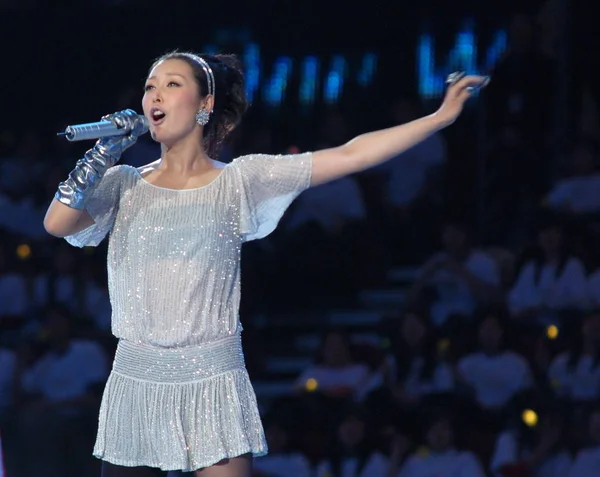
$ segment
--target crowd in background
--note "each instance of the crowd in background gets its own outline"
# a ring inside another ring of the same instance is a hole
[[[256,477],[426,477],[437,475],[452,477],[592,477],[600,475],[600,139],[592,97],[574,98],[567,113],[578,115],[565,133],[564,148],[556,148],[556,115],[561,113],[552,100],[558,59],[541,45],[528,17],[518,16],[513,21],[509,48],[494,72],[490,87],[448,132],[439,133],[381,167],[310,189],[296,200],[274,234],[243,249],[242,322],[251,331],[255,314],[356,306],[359,291],[385,285],[387,271],[398,265],[418,268],[403,306],[380,323],[378,345],[364,344],[345,329],[325,329],[315,364],[298,375],[295,387],[265,411],[264,422],[271,454],[255,461]],[[106,283],[105,244],[95,249],[76,249],[46,234],[41,223],[50,199],[78,157],[64,143],[47,141],[37,130],[4,131],[0,132],[0,428],[8,477],[98,475],[98,463],[91,456],[99,402],[116,343],[110,332],[110,305]],[[372,122],[342,106],[321,110],[301,133],[277,124],[293,124],[293,116],[283,119],[256,105],[223,153],[222,161],[249,152],[290,153],[338,145],[366,129],[406,122],[428,111],[414,95],[397,94]],[[153,161],[161,152],[146,136],[122,160],[135,166]],[[137,96],[125,87],[120,106],[137,108]],[[485,134],[476,134],[482,107],[486,112]],[[477,171],[482,162],[487,164],[483,190]],[[246,349],[249,366],[258,343]],[[250,376],[263,373],[259,359]]]

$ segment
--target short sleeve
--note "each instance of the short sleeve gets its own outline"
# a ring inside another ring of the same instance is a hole
[[[68,243],[76,247],[95,246],[99,245],[113,227],[117,212],[123,178],[126,171],[126,166],[120,165],[110,168],[105,174],[100,183],[86,203],[85,209],[93,219],[95,223],[89,227],[75,234],[65,237]]]
[[[240,231],[245,241],[260,239],[270,234],[275,228],[286,210],[297,196],[310,186],[310,182],[312,170],[312,153],[290,155],[249,155],[235,159],[231,164],[240,174],[242,188],[241,193],[241,220]]]

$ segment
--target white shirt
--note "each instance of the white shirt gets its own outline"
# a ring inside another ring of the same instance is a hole
[[[23,315],[27,310],[27,296],[26,283],[24,278],[22,275],[15,273],[9,273],[0,276],[0,315]]]
[[[342,460],[341,465],[341,473],[340,477],[387,477],[387,473],[389,468],[389,461],[383,454],[376,452],[370,455],[360,472],[358,470],[358,460],[355,458],[347,458]],[[316,477],[332,477],[332,472],[330,462],[326,461],[318,465],[316,475]]]
[[[442,164],[446,161],[446,149],[443,137],[440,133],[435,133],[430,137],[397,156],[376,167],[375,171],[381,171],[388,179],[386,191],[388,200],[396,206],[405,206],[410,204],[420,192],[425,184],[428,174],[432,167]]]
[[[310,477],[310,465],[306,457],[299,453],[274,453],[261,457],[255,458],[253,462],[253,470],[261,474],[265,474],[269,477]]]
[[[22,383],[24,390],[30,393],[40,394],[52,402],[58,402],[83,396],[91,385],[104,381],[108,374],[108,361],[103,349],[95,342],[84,340],[73,340],[64,354],[60,355],[50,352],[41,357],[35,364],[24,373]]]
[[[403,385],[404,391],[408,396],[415,397],[420,397],[429,394],[446,392],[452,390],[454,386],[454,381],[452,369],[447,363],[437,363],[434,368],[431,378],[425,379],[421,377],[421,371],[424,365],[424,359],[420,356],[411,361],[409,371],[405,378]],[[394,378],[397,374],[397,361],[392,359],[391,373]]]
[[[596,270],[588,276],[588,281],[587,285],[588,291],[588,297],[590,301],[590,306],[593,308],[600,308],[600,269]]]
[[[562,353],[557,356],[553,360],[548,371],[549,376],[554,387],[559,395],[575,400],[592,400],[600,397],[600,363],[593,367],[594,362],[593,358],[587,355],[582,355],[572,370],[568,368],[569,353]]]
[[[431,306],[432,321],[437,325],[443,324],[449,315],[454,313],[470,315],[474,310],[477,303],[466,281],[447,270],[443,269],[437,271],[430,281],[431,285],[435,286],[439,299]],[[470,272],[482,281],[492,285],[497,285],[500,281],[499,274],[496,263],[487,253],[474,249],[469,254],[463,265]],[[423,270],[432,262],[444,260],[449,256],[444,252],[437,253],[424,265]]]
[[[328,231],[332,231],[338,223],[343,223],[349,221],[359,221],[366,218],[366,209],[360,188],[354,178],[346,176],[311,188],[303,192],[297,199],[287,226],[287,230],[293,230],[311,221],[315,221],[323,228]]]
[[[556,311],[566,309],[584,309],[588,304],[587,282],[584,267],[577,258],[571,257],[566,263],[560,275],[556,277],[556,265],[543,265],[536,284],[535,280],[536,268],[532,261],[526,263],[519,274],[517,280],[508,296],[509,306],[511,313],[515,314],[532,307],[542,307]]]
[[[568,477],[595,477],[600,475],[600,446],[584,449],[579,452],[572,467]]]
[[[16,363],[16,358],[14,353],[7,349],[0,349],[0,411],[9,406],[12,402],[13,381]]]
[[[339,387],[347,387],[352,388],[355,392],[359,392],[361,385],[367,385],[366,379],[369,375],[369,371],[368,367],[362,364],[352,364],[347,366],[338,368],[332,368],[320,365],[313,366],[307,369],[301,374],[297,380],[297,385],[302,386],[310,379],[316,380],[318,386],[317,390],[327,390]]]
[[[473,453],[469,452],[461,452],[454,450],[450,450],[442,453],[417,453],[410,456],[400,470],[399,477],[486,477],[481,465]]]
[[[499,354],[492,356],[479,352],[468,355],[460,360],[458,364],[458,369],[464,379],[475,391],[477,401],[483,408],[494,409],[504,406],[518,392],[529,387],[532,381],[530,368],[526,360],[518,354],[511,351],[506,351]]]
[[[554,187],[549,193],[546,199],[549,206],[559,209],[565,208],[575,213],[591,213],[600,211],[600,173],[595,173],[590,175],[569,178],[558,181]]]
[[[490,465],[490,469],[495,477],[502,477],[498,470],[503,466],[508,464],[515,463],[522,459],[527,457],[527,453],[522,452],[519,454],[517,439],[512,432],[503,432],[498,436]],[[531,477],[563,477],[567,476],[572,463],[571,455],[566,451],[562,451],[549,455],[533,472]]]
[[[54,290],[56,301],[72,308],[76,301],[77,289],[77,280],[75,276],[71,275],[62,275],[62,274],[55,277]],[[35,276],[34,283],[34,293],[36,304],[39,306],[44,306],[48,304],[50,300],[50,281],[51,277],[47,274]]]

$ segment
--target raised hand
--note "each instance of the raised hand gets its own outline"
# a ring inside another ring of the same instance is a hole
[[[490,81],[490,76],[484,76],[466,75],[461,72],[450,74],[447,81],[448,87],[442,104],[436,114],[448,125],[454,122],[463,110],[464,104],[476,91],[487,86]]]

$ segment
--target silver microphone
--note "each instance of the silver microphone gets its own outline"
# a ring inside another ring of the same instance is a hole
[[[66,131],[57,134],[57,136],[65,136],[67,140],[74,141],[91,140],[111,136],[119,136],[128,134],[135,125],[135,120],[132,128],[120,128],[118,125],[111,121],[100,121],[96,122],[69,126],[64,130]],[[149,128],[149,123],[146,117],[142,115],[138,115],[138,119],[142,121],[143,128],[141,135],[147,132]]]

